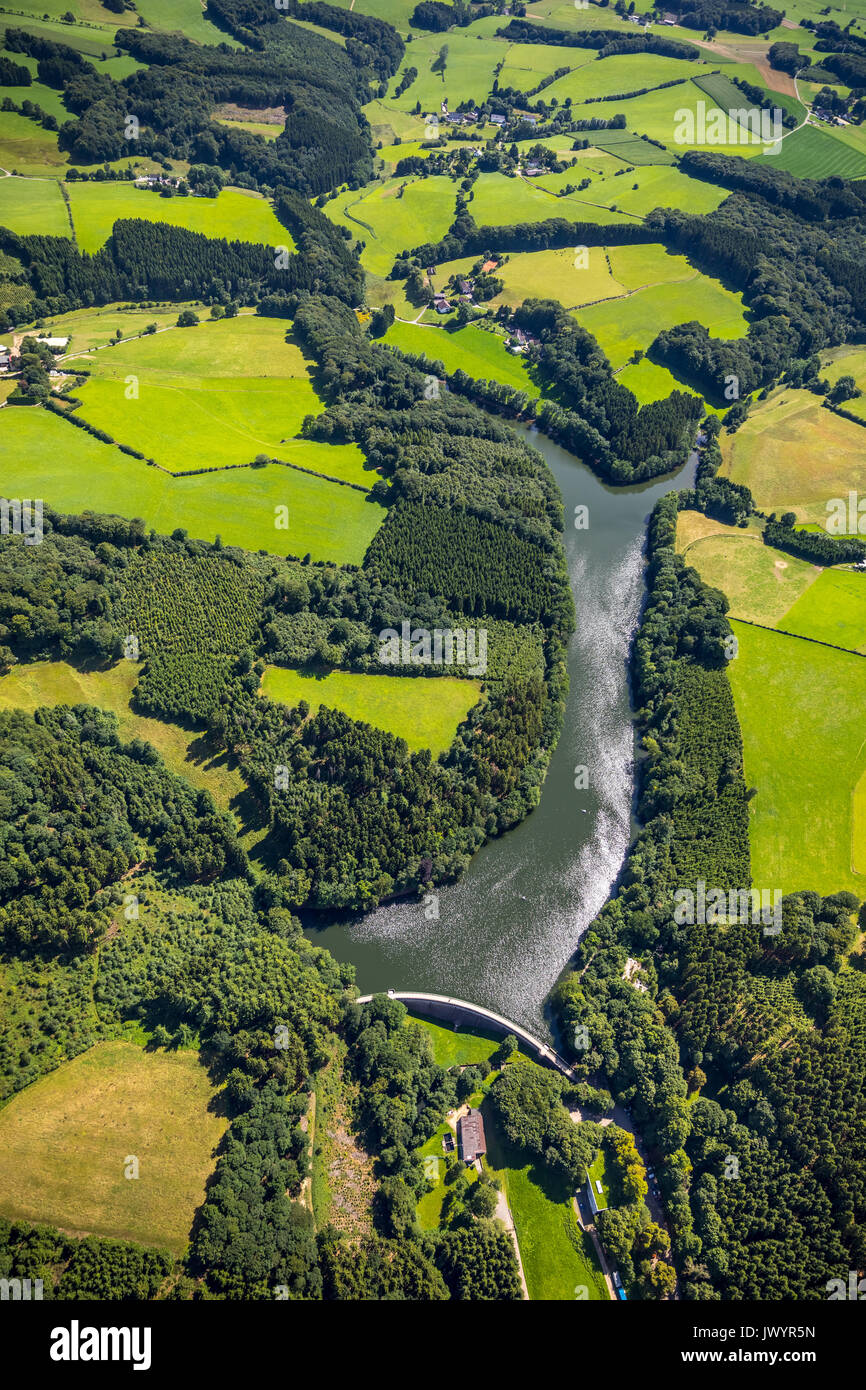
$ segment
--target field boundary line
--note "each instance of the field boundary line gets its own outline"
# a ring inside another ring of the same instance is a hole
[[[749,619],[738,617],[733,614],[729,615],[734,621],[743,623],[778,635],[790,637],[794,639],[812,643],[862,659],[866,659],[866,653],[859,652],[855,649],[844,647],[819,639],[801,634],[796,634],[780,628],[775,628]]]

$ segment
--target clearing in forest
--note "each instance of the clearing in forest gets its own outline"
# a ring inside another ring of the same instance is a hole
[[[435,758],[450,746],[460,724],[479,699],[481,682],[448,676],[421,677],[361,674],[334,670],[323,676],[282,667],[269,666],[262,677],[262,693],[271,699],[289,705],[296,705],[305,700],[313,712],[321,706],[338,709],[354,720],[368,723],[404,739],[411,752],[429,748]]]
[[[216,198],[189,196],[162,197],[159,193],[124,182],[74,182],[67,185],[78,245],[82,251],[96,252],[110,236],[115,220],[134,219],[165,223],[212,237],[295,249],[291,234],[277,219],[268,201],[259,195],[237,189],[223,188]]]
[[[196,1051],[150,1052],[127,1041],[101,1042],[15,1095],[0,1114],[0,1210],[7,1218],[48,1223],[68,1232],[118,1238],[181,1252],[185,1248],[195,1212],[204,1200],[205,1183],[215,1164],[217,1149],[228,1121]],[[131,1155],[138,1159],[138,1178],[124,1176]]]

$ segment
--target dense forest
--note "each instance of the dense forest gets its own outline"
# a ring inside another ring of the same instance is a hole
[[[142,66],[118,83],[72,49],[18,29],[7,30],[7,48],[38,58],[42,80],[60,88],[73,118],[62,124],[58,140],[73,164],[87,165],[121,158],[130,152],[127,113],[135,114],[135,152],[157,158],[171,157],[223,168],[234,180],[269,192],[282,184],[310,196],[327,190],[347,179],[366,180],[372,171],[368,126],[360,108],[375,70],[399,63],[398,44],[385,44],[386,26],[367,21],[375,47],[356,39],[351,51],[282,17],[277,10],[245,5],[243,0],[216,0],[212,7],[225,26],[249,47],[201,46],[184,37],[137,29],[119,29],[114,42]],[[286,111],[285,128],[273,142],[245,131],[232,130],[209,118],[214,108],[225,101],[251,107],[283,107]]]
[[[361,268],[338,230],[320,212],[295,193],[285,191],[274,201],[277,216],[296,241],[298,252],[277,261],[274,248],[207,236],[180,228],[134,219],[118,219],[105,245],[94,255],[81,251],[67,238],[34,235],[22,237],[0,228],[0,249],[19,262],[35,296],[24,308],[7,310],[0,318],[2,325],[31,320],[35,314],[49,314],[121,300],[187,300],[193,295],[211,303],[228,304],[235,301],[260,304],[272,314],[288,315],[290,297],[302,290],[328,293],[356,304],[361,302],[363,281]]]

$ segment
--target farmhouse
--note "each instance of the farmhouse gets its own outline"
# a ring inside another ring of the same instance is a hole
[[[486,1141],[482,1115],[478,1109],[470,1109],[467,1115],[460,1118],[457,1125],[457,1141],[459,1158],[469,1164],[486,1153]]]
[[[4,345],[0,345],[0,368],[8,368],[11,358],[10,349]]]

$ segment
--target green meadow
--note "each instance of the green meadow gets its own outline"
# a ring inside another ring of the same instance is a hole
[[[210,791],[220,808],[228,811],[232,803],[244,794],[246,786],[236,767],[225,753],[216,753],[201,735],[171,723],[138,714],[131,709],[133,693],[141,671],[141,663],[123,660],[108,669],[82,670],[62,661],[18,664],[0,679],[0,709],[21,709],[31,712],[44,706],[88,704],[113,712],[117,717],[120,736],[125,740],[140,738],[156,748],[169,769],[199,788]]]
[[[505,338],[499,334],[471,325],[455,330],[436,328],[420,324],[395,322],[388,331],[385,341],[408,353],[424,353],[429,359],[441,361],[448,373],[461,369],[476,379],[495,380],[535,395],[539,389],[533,384],[522,356],[510,353],[505,346]]]
[[[826,568],[784,615],[778,626],[785,631],[798,636],[809,637],[866,654],[866,573]]]
[[[21,236],[34,235],[71,236],[71,230],[68,213],[57,181],[53,179],[41,179],[9,177],[0,179],[0,226],[4,226]]]
[[[632,391],[640,405],[646,404],[665,399],[675,390],[689,390],[666,368],[650,362],[646,357],[634,365],[630,363],[616,373],[618,381]]]
[[[408,110],[419,100],[425,113],[439,112],[442,101],[447,100],[452,108],[468,96],[481,102],[493,85],[495,66],[506,57],[507,47],[502,41],[489,38],[478,32],[455,28],[446,33],[416,33],[408,47],[401,67],[389,83],[388,98]],[[417,69],[419,75],[400,99],[394,97],[403,69],[411,65]],[[444,71],[432,71],[443,44],[449,47]]]
[[[713,337],[729,339],[745,336],[747,329],[741,295],[728,290],[711,278],[695,271],[690,278],[650,285],[631,294],[626,298],[577,310],[575,315],[580,323],[595,335],[615,368],[623,366],[637,349],[646,351],[660,331],[695,319],[707,327]],[[618,261],[612,249],[611,262],[616,275]]]
[[[577,255],[574,247],[564,249],[515,253],[495,274],[505,282],[503,292],[492,302],[518,306],[524,299],[556,297],[568,309],[602,300],[610,300],[626,294],[625,287],[614,278],[604,247],[587,248],[587,256]]]
[[[785,137],[777,154],[760,156],[760,161],[801,178],[825,179],[833,175],[848,179],[866,178],[866,150],[853,147],[823,127],[807,125]]]
[[[499,226],[522,222],[541,221],[556,217],[602,224],[620,220],[604,206],[594,206],[589,202],[581,202],[576,195],[557,197],[536,180],[532,181],[499,173],[481,173],[474,184],[469,209],[478,226]],[[579,164],[562,178],[577,185],[581,180],[583,175]],[[590,198],[591,190],[587,190],[586,196]]]
[[[94,308],[89,308],[49,317],[44,320],[46,335],[70,338],[67,350],[70,354],[82,353],[94,348],[112,347],[113,354],[121,350],[115,342],[116,334],[119,329],[122,339],[143,334],[148,326],[155,323],[159,329],[175,327],[180,310],[191,307],[200,314],[206,311],[198,304],[164,304],[156,308],[141,309],[136,306],[116,303]]]
[[[295,438],[306,415],[318,413],[322,406],[310,380],[312,367],[294,340],[287,341],[287,321],[247,315],[148,335],[70,359],[72,368],[79,362],[93,375],[74,391],[83,418],[118,441],[132,447],[171,472],[249,464],[261,453],[368,488],[375,479],[356,444],[327,446]]]
[[[0,168],[12,173],[35,177],[58,177],[67,163],[67,157],[59,151],[55,134],[46,130],[36,122],[14,112],[0,112]]]
[[[360,674],[334,670],[325,675],[272,666],[266,669],[262,679],[261,692],[273,700],[294,706],[305,700],[313,711],[323,706],[338,709],[354,720],[368,723],[404,739],[412,752],[428,748],[435,757],[450,747],[459,725],[479,700],[480,682],[445,676],[422,677]]]
[[[866,769],[866,742],[863,735],[862,711],[866,697],[866,660],[860,656],[736,621],[732,625],[738,641],[738,654],[728,668],[743,739],[746,784],[758,790],[750,804],[750,833],[753,883],[785,892],[809,889],[825,894],[845,889],[866,896],[866,876],[853,870],[855,861],[864,867],[863,819],[855,827],[854,792]]]
[[[425,1017],[413,1015],[413,1021],[419,1024],[431,1039],[435,1063],[446,1069],[455,1066],[471,1065],[491,1060],[501,1043],[502,1037],[468,1030],[464,1027],[437,1023]]]
[[[118,1238],[167,1248],[180,1254],[186,1246],[195,1211],[204,1200],[206,1182],[215,1165],[217,1149],[228,1122],[196,1051],[151,1052],[126,1041],[102,1042],[38,1080],[10,1100],[0,1115],[0,1210],[7,1218],[49,1223],[69,1232]],[[139,1179],[130,1182],[124,1173],[127,1154],[139,1158]]]
[[[5,408],[0,417],[0,446],[9,462],[4,466],[4,484],[10,495],[33,496],[37,487],[47,506],[72,514],[88,510],[144,519],[148,526],[166,534],[183,527],[192,537],[212,541],[219,534],[224,544],[345,563],[360,564],[385,512],[361,492],[285,466],[272,465],[259,469],[241,468],[178,479],[104,444],[41,408]],[[329,445],[304,443],[299,458],[316,460],[322,472],[329,472]]]
[[[847,497],[850,489],[866,494],[866,454],[863,427],[828,411],[809,391],[780,388],[772,392],[766,400],[756,402],[744,424],[734,434],[723,437],[724,475],[751,488],[757,506],[766,511],[794,511],[799,522],[826,524],[830,500]]]
[[[853,377],[861,395],[843,403],[843,408],[848,412],[866,421],[866,348],[847,346],[834,350],[829,363],[822,363],[821,377],[834,385],[842,375],[848,375]]]
[[[599,60],[591,49],[550,49],[554,57],[546,71],[551,72],[568,61],[561,56],[566,53],[574,70],[551,85],[544,93],[546,101],[555,95],[561,104],[570,96],[576,119],[592,118],[594,110],[575,110],[590,98],[603,97],[616,98],[618,94],[656,87],[665,82],[688,78],[707,71],[710,65],[704,60],[691,61],[651,54],[629,54],[612,56]],[[627,115],[631,98],[622,102],[621,108]]]
[[[291,234],[277,220],[269,203],[263,197],[236,189],[223,189],[215,199],[189,196],[165,198],[150,190],[123,183],[91,183],[71,183],[68,188],[77,241],[81,250],[95,252],[103,245],[111,233],[115,221],[130,218],[164,222],[213,237],[294,248]]]
[[[814,565],[765,545],[762,540],[760,525],[756,522],[747,528],[728,526],[687,509],[678,513],[677,546],[689,565],[697,569],[704,581],[725,593],[729,603],[731,616],[789,631],[797,631],[788,624],[787,615],[792,606],[799,607],[821,576],[821,571]]]
[[[200,0],[136,0],[136,9],[150,27],[167,32],[177,32],[198,43],[220,44],[225,43],[232,47],[241,47],[237,40],[205,18]]]
[[[655,208],[675,208],[694,214],[704,214],[715,210],[728,194],[727,190],[688,176],[674,166],[654,164],[636,168],[626,173],[609,171],[605,177],[593,181],[592,187],[573,196],[576,203],[586,198],[615,205],[618,211],[632,215],[644,216]]]
[[[324,212],[338,224],[348,227],[355,238],[366,243],[362,263],[376,275],[387,276],[398,253],[425,242],[439,239],[453,222],[457,186],[444,176],[435,176],[427,179],[391,179],[381,184],[375,184],[363,191],[346,191],[326,205]]]

